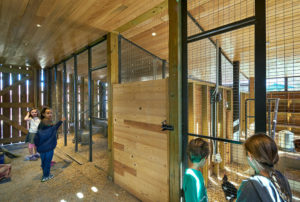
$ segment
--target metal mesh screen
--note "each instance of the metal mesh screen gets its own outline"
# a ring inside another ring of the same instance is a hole
[[[132,42],[121,36],[120,37],[120,57],[119,63],[120,67],[120,77],[121,83],[152,80],[161,79],[165,76],[166,72],[166,62],[153,54],[142,48]]]
[[[268,120],[271,124],[269,132],[275,135],[275,139],[280,151],[280,157],[279,168],[288,179],[293,193],[293,200],[300,201],[300,153],[296,151],[294,141],[300,140],[300,59],[299,61],[300,49],[299,43],[300,31],[299,23],[300,17],[300,6],[299,1],[295,0],[278,1],[270,0],[266,0],[267,9],[266,13],[267,27],[267,95],[268,99],[272,99],[268,108],[269,114]],[[276,107],[276,99],[278,99],[278,107]]]

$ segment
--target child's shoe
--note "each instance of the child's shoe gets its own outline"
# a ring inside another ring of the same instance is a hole
[[[45,182],[50,179],[48,178],[50,177],[42,177],[41,182]]]
[[[52,175],[51,173],[48,178],[48,180],[55,178],[54,177],[53,173]]]
[[[38,153],[37,153],[32,156],[35,156],[36,158],[40,158],[40,154]]]
[[[11,177],[4,177],[6,178],[2,178],[0,181],[0,184],[7,183],[5,182],[10,182],[11,181]]]
[[[32,155],[29,160],[31,161],[35,161],[39,159],[34,156],[36,155]]]
[[[26,155],[28,156],[25,156],[24,160],[27,161],[29,161],[32,156],[30,155]]]

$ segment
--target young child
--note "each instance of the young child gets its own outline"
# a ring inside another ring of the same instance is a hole
[[[63,118],[54,125],[53,126],[52,119],[52,111],[49,107],[44,107],[41,112],[41,121],[38,127],[38,132],[35,137],[34,140],[37,150],[40,154],[41,158],[41,166],[43,170],[43,175],[41,181],[42,182],[44,182],[54,177],[50,172],[51,163],[52,157],[53,159],[54,150],[57,144],[57,131],[60,126],[65,119],[66,118]]]
[[[38,111],[36,108],[32,108],[27,114],[24,119],[25,121],[29,121],[29,132],[26,138],[25,142],[26,142],[30,143],[28,145],[29,153],[30,155],[28,159],[31,160],[37,160],[38,157],[39,159],[39,155],[36,151],[36,147],[34,143],[34,138],[37,132],[39,123],[40,123],[40,119],[38,117]]]
[[[209,154],[209,147],[207,142],[200,138],[196,138],[196,139],[191,140],[188,146],[187,153],[191,162],[190,166],[185,172],[183,184],[183,188],[185,200],[187,202],[207,202],[208,200],[206,188],[204,184],[204,180],[202,174],[199,170],[199,168],[203,167],[207,158]]]
[[[245,141],[244,146],[249,165],[254,169],[255,175],[246,180],[243,181],[238,191],[237,196],[237,202],[268,201],[277,202],[288,201],[292,201],[292,194],[288,180],[277,170],[275,170],[275,166],[279,160],[278,149],[276,144],[272,138],[262,133],[258,133],[250,137]]]

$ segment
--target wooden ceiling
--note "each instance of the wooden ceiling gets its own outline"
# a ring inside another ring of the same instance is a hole
[[[57,62],[88,44],[96,40],[107,33],[116,29],[130,21],[145,12],[149,9],[162,2],[162,0],[144,0],[142,1],[130,0],[43,0],[0,0],[0,63],[4,64],[27,65],[38,65],[42,67],[46,67],[52,65]],[[37,27],[38,23],[42,27]]]
[[[22,1],[16,0],[1,0],[0,5],[0,29],[5,31],[0,32],[0,63],[23,65],[27,63],[40,65],[42,67],[50,66],[109,32],[120,29],[123,36],[163,59],[168,59],[169,22],[167,8],[153,17],[147,19],[125,31],[119,28],[136,18],[155,6],[165,1],[162,0],[145,0],[141,1],[129,0],[91,0],[87,1],[79,0],[26,0]],[[294,75],[300,75],[300,40],[295,40],[300,38],[300,26],[298,26],[300,18],[300,5],[299,0],[267,0],[267,53],[268,77],[278,77]],[[246,18],[254,15],[254,0],[188,0],[188,10],[202,27],[207,30]],[[215,41],[217,38],[221,47],[231,61],[237,60],[241,61],[241,70],[249,77],[254,76],[254,26],[245,28],[211,38]],[[189,67],[191,72],[195,72],[203,77],[212,77],[212,73],[214,52],[210,41],[193,43],[193,48],[189,48]],[[107,59],[94,56],[103,54],[106,50],[104,46],[93,49],[93,65],[98,66]],[[87,75],[87,54],[83,52],[82,56],[78,56],[79,74]],[[202,31],[188,18],[188,36]],[[68,68],[71,73],[73,61],[68,61]],[[35,25],[41,24],[40,29]],[[156,36],[151,35],[156,32]]]

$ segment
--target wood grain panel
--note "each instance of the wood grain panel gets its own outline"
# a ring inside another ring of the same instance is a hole
[[[143,201],[168,201],[169,187],[168,137],[168,133],[161,130],[161,122],[167,119],[167,80],[157,80],[155,81],[138,82],[122,84],[115,84],[113,87],[113,98],[114,142],[114,176],[115,182],[130,192]]]

